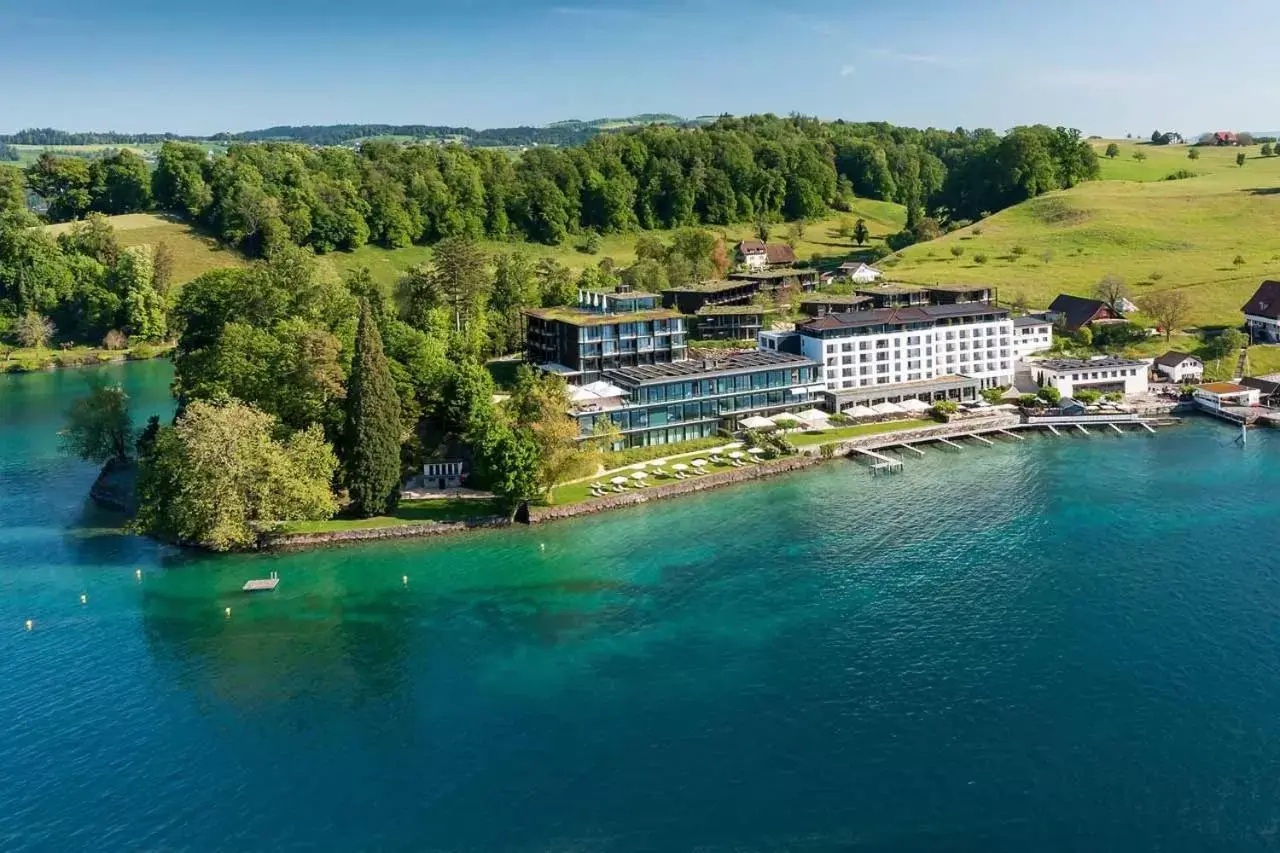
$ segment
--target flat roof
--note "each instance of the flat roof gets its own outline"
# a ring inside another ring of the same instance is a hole
[[[700,293],[717,292],[746,287],[751,283],[747,280],[712,280],[690,285],[666,288],[663,293]]]
[[[708,305],[700,308],[695,312],[697,316],[714,315],[745,315],[762,316],[768,312],[765,308],[757,306],[712,306]]]
[[[729,273],[730,278],[742,281],[782,279],[806,276],[817,276],[820,270],[807,268],[784,268],[778,269]]]
[[[576,326],[592,326],[663,319],[681,319],[683,315],[672,309],[659,308],[633,312],[615,313],[601,313],[573,307],[553,307],[551,308],[530,308],[522,310],[525,315],[545,320],[562,322]]]
[[[902,283],[882,283],[884,284],[869,285],[858,287],[855,292],[868,295],[881,294],[899,295],[925,292],[926,288],[920,286]]]
[[[731,353],[707,359],[694,359],[651,365],[643,365],[605,370],[605,374],[611,382],[621,381],[636,385],[641,385],[692,378],[706,378],[721,375],[755,371],[763,369],[816,366],[816,362],[799,355],[781,352],[756,350],[748,352]]]
[[[1252,390],[1257,390],[1241,385],[1228,382],[1216,382],[1198,386],[1198,390],[1202,390],[1219,395],[1231,394],[1248,392]]]
[[[873,326],[928,322],[944,319],[961,317],[991,315],[1007,318],[1008,310],[982,303],[958,303],[960,304],[911,306],[895,308],[883,308],[866,311],[848,312],[834,312],[798,325],[799,330],[821,331],[825,329],[862,328]]]
[[[1111,356],[1094,359],[1076,359],[1070,358],[1048,359],[1035,362],[1035,366],[1051,370],[1057,372],[1075,370],[1084,370],[1098,368],[1147,366],[1146,361]]]
[[[847,295],[814,293],[804,296],[798,301],[802,304],[856,305],[871,301],[871,297],[862,295]]]
[[[1022,327],[1042,325],[1052,325],[1053,322],[1042,316],[1034,315],[1023,315],[1013,318],[1013,323],[1015,327]]]
[[[963,293],[994,289],[992,285],[982,284],[956,284],[938,284],[922,286],[927,290],[933,290],[957,293]]]

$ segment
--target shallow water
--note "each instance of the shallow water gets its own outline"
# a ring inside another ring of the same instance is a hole
[[[276,556],[195,557],[116,533],[83,499],[95,470],[57,455],[56,428],[86,374],[70,372],[0,378],[0,850],[895,850],[1262,850],[1280,845],[1280,573],[1277,569],[1280,437],[1257,430],[1243,449],[1225,426],[1199,421],[1156,435],[1033,438],[907,459],[904,476],[872,478],[854,462],[583,520],[433,542],[381,544]],[[169,413],[166,362],[104,369],[126,379],[140,414]],[[276,569],[283,580],[277,592],[247,598],[238,586]]]

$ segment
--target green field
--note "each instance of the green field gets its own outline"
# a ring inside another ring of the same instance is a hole
[[[180,284],[212,269],[246,265],[246,261],[238,252],[221,247],[217,241],[198,232],[182,221],[161,214],[128,214],[109,218],[120,244],[124,247],[147,244],[154,246],[164,242],[174,254],[174,281]],[[74,223],[59,223],[45,226],[45,230],[56,235],[70,229]]]
[[[833,215],[825,219],[808,223],[797,246],[797,254],[800,259],[831,263],[838,263],[856,252],[858,248],[848,239],[835,236],[833,232],[842,216],[855,220],[860,217],[866,220],[872,238],[866,249],[881,242],[884,236],[902,229],[905,219],[905,209],[893,203],[859,199],[851,213]],[[578,238],[573,236],[560,246],[492,241],[483,241],[483,248],[494,253],[522,246],[534,259],[551,258],[575,270],[596,264],[605,257],[612,258],[618,265],[625,266],[635,261],[635,239],[643,232],[667,239],[671,232],[653,231],[602,235],[599,252],[591,256],[576,249]],[[334,253],[326,256],[340,271],[367,267],[376,279],[385,283],[393,283],[410,267],[430,260],[432,249],[427,245],[391,250],[369,245],[348,253]],[[741,224],[733,226],[705,226],[710,230],[723,234],[729,244],[753,236],[754,226]],[[771,240],[780,242],[787,239],[787,225],[777,224],[772,226]]]
[[[1103,179],[1042,196],[996,214],[974,226],[904,250],[899,259],[889,258],[882,265],[892,279],[923,284],[944,282],[987,283],[997,286],[1005,302],[1023,295],[1033,307],[1044,307],[1060,292],[1088,295],[1097,281],[1108,273],[1123,277],[1136,300],[1146,293],[1170,289],[1184,289],[1193,305],[1188,325],[1237,325],[1242,321],[1240,309],[1262,279],[1280,275],[1280,158],[1261,158],[1258,145],[1246,149],[1202,148],[1199,161],[1187,160],[1187,146],[1152,146],[1121,142],[1122,155],[1113,162],[1104,158]],[[1198,172],[1199,177],[1173,181],[1159,179],[1180,167]],[[1243,149],[1249,158],[1243,168],[1235,165],[1235,154]],[[1149,155],[1141,164],[1128,155],[1140,149]],[[964,249],[961,258],[951,256],[952,246]],[[974,259],[985,254],[985,265]]]

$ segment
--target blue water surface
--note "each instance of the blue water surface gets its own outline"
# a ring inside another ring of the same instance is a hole
[[[0,379],[0,850],[887,851],[1270,850],[1280,846],[1280,540],[1280,437],[1256,430],[1242,448],[1229,428],[1198,420],[1157,434],[1036,437],[906,459],[905,475],[873,478],[852,462],[695,497],[530,529],[284,555],[197,557],[121,534],[83,498],[96,471],[57,453],[56,429],[89,373],[72,371]],[[166,362],[103,368],[127,383],[139,416],[172,413]],[[249,598],[238,587],[275,569],[283,580],[277,592]]]

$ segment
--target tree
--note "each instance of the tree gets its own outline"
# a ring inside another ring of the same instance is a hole
[[[1201,157],[1198,148],[1193,147],[1188,150],[1188,159],[1193,160],[1197,160]]]
[[[1263,143],[1260,149],[1260,153],[1262,157],[1270,157],[1273,155],[1273,151],[1271,143]]]
[[[531,431],[527,429],[504,429],[488,454],[486,466],[497,473],[490,487],[502,500],[508,511],[513,517],[521,504],[541,497],[544,493],[538,445]]]
[[[76,456],[86,461],[102,464],[111,461],[127,461],[133,449],[135,439],[128,403],[128,397],[121,385],[94,383],[86,396],[75,401],[68,413],[66,425],[60,433],[63,452]]]
[[[858,246],[862,246],[869,238],[869,229],[864,219],[859,218],[854,225],[853,236],[854,241]]]
[[[1083,347],[1091,347],[1094,342],[1094,337],[1092,329],[1088,326],[1081,326],[1075,333],[1076,341]]]
[[[168,297],[173,280],[176,259],[173,251],[167,242],[161,241],[154,246],[152,262],[153,268],[153,285],[156,291],[163,297]]]
[[[1051,406],[1057,405],[1061,399],[1061,392],[1056,388],[1052,386],[1046,386],[1039,389],[1037,393],[1038,398]]]
[[[515,351],[520,345],[523,328],[522,309],[539,304],[538,289],[533,263],[525,252],[516,251],[496,256],[494,281],[489,291],[489,308],[494,318],[490,325],[493,339],[493,349],[496,354],[505,354]]]
[[[1132,156],[1134,160],[1141,163],[1147,159],[1147,155],[1142,151],[1135,151]]]
[[[1128,296],[1128,289],[1122,278],[1113,274],[1107,274],[1094,286],[1094,294],[1095,298],[1105,303],[1114,311],[1119,311],[1118,304]]]
[[[956,258],[960,258],[964,253],[966,249],[962,246],[958,245],[954,245],[950,247],[950,252],[952,256]]]
[[[537,448],[541,494],[550,495],[554,487],[582,465],[583,461],[578,448],[579,427],[576,421],[567,414],[570,408],[566,384],[563,378],[553,374],[539,375],[523,364],[517,375],[516,387],[508,404],[516,430],[527,430],[534,440]]]
[[[490,282],[487,277],[485,256],[474,241],[467,237],[459,236],[446,238],[436,245],[433,253],[431,279],[444,304],[452,311],[456,331],[461,331],[477,315],[484,304]]]
[[[102,342],[102,347],[110,351],[115,351],[122,350],[128,347],[128,338],[124,333],[116,329],[112,329],[107,332]]]
[[[338,462],[317,425],[279,441],[274,436],[278,423],[269,415],[234,400],[220,404],[196,400],[187,406],[174,426],[157,428],[151,448],[141,446],[137,490],[139,505],[135,528],[163,540],[223,551],[253,546],[262,530],[279,521],[328,519],[337,508],[330,486]]]
[[[1235,329],[1227,329],[1209,340],[1206,346],[1206,355],[1210,358],[1221,358],[1236,354],[1241,349],[1249,345],[1249,339],[1245,334]]]
[[[369,517],[386,514],[397,503],[400,478],[400,406],[382,345],[382,340],[366,299],[361,299],[352,370],[348,386],[346,417],[344,428],[344,465],[352,509],[358,516]]]
[[[1171,336],[1173,331],[1183,323],[1190,309],[1190,303],[1184,291],[1168,290],[1146,296],[1141,302],[1142,311],[1153,318],[1164,332],[1167,341]]]
[[[1236,163],[1238,167],[1242,167],[1245,163],[1246,159],[1246,154],[1243,152],[1238,152],[1236,155]]]
[[[987,255],[983,253],[978,253],[973,256],[974,263],[981,265],[987,263],[988,259]]]
[[[1241,255],[1237,254],[1233,259],[1232,263],[1236,266],[1243,266],[1246,262],[1245,258]]]
[[[759,217],[756,221],[755,226],[755,234],[758,240],[767,244],[771,233],[770,225],[767,219],[763,217]]]
[[[853,221],[846,216],[842,216],[838,219],[835,231],[836,236],[848,239],[852,237],[854,229]]]
[[[574,304],[578,298],[571,270],[566,266],[550,258],[543,258],[538,264],[535,273],[542,306],[547,307],[563,306]]]
[[[20,345],[27,348],[41,349],[48,345],[54,336],[56,331],[53,322],[48,318],[40,315],[33,311],[29,311],[18,319],[15,325],[15,335]]]
[[[1080,402],[1086,405],[1091,405],[1099,400],[1102,396],[1101,392],[1094,389],[1084,388],[1075,392],[1074,397]]]
[[[1114,160],[1119,155],[1120,151],[1119,146],[1114,142],[1108,144],[1105,151],[1105,156]]]

